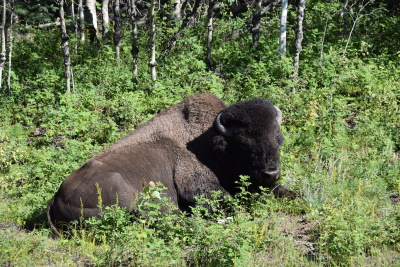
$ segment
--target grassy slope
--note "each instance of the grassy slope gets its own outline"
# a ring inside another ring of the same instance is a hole
[[[151,88],[144,59],[140,59],[141,82],[139,86],[130,83],[129,52],[127,48],[120,66],[113,64],[111,48],[104,47],[97,57],[90,57],[90,47],[81,48],[87,57],[75,57],[76,90],[74,94],[66,95],[62,93],[61,65],[56,52],[50,53],[57,46],[38,36],[40,51],[29,40],[17,41],[16,49],[21,47],[15,67],[14,94],[10,97],[2,96],[0,138],[0,186],[1,190],[0,217],[0,263],[23,266],[52,265],[172,265],[181,266],[190,263],[195,265],[258,266],[323,266],[327,264],[365,266],[396,266],[400,264],[399,229],[400,219],[398,202],[400,187],[399,137],[400,116],[398,104],[400,84],[398,62],[387,63],[383,60],[346,60],[334,51],[326,52],[323,67],[314,62],[311,51],[305,50],[301,79],[293,82],[290,78],[290,67],[283,62],[279,64],[274,55],[268,53],[260,60],[238,48],[248,46],[248,40],[238,35],[234,42],[221,43],[215,59],[220,65],[215,72],[207,72],[201,56],[202,49],[197,39],[186,38],[185,43],[178,43],[178,48],[189,49],[194,56],[190,57],[175,53],[159,67],[159,81],[156,89]],[[208,219],[194,216],[192,220],[165,214],[160,220],[149,215],[140,222],[132,224],[115,209],[109,217],[91,223],[86,231],[77,227],[68,238],[53,239],[44,216],[46,204],[66,176],[86,160],[162,109],[175,103],[187,96],[206,91],[216,94],[229,103],[258,96],[270,99],[281,108],[284,114],[283,130],[286,140],[282,150],[283,184],[301,193],[303,198],[293,201],[279,200],[269,197],[252,198],[249,204],[239,203],[230,223],[217,224],[227,214],[217,214]],[[266,52],[273,41],[261,45]],[[289,93],[294,86],[297,94]]]

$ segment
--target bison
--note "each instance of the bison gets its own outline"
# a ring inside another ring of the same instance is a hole
[[[284,139],[280,130],[282,115],[280,110],[269,101],[258,98],[247,101],[238,102],[228,107],[216,96],[205,93],[190,97],[163,111],[116,143],[93,157],[66,178],[49,204],[47,211],[49,222],[54,229],[52,221],[65,222],[99,215],[97,187],[102,189],[102,204],[108,207],[118,202],[119,206],[131,209],[136,195],[143,189],[142,182],[159,181],[167,187],[166,195],[182,212],[195,204],[195,197],[200,195],[209,196],[212,191],[220,190],[225,194],[233,195],[239,190],[235,187],[240,175],[248,175],[252,186],[257,189],[261,186],[269,188],[279,197],[292,193],[276,183],[280,177],[279,165],[280,161],[279,149]]]

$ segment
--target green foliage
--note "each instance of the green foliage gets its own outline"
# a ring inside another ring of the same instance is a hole
[[[375,249],[390,246],[396,243],[399,235],[398,221],[395,221],[393,215],[395,212],[394,208],[383,212],[371,209],[371,201],[365,201],[361,202],[356,200],[355,202],[344,206],[339,200],[337,203],[331,203],[325,206],[321,215],[323,216],[321,227],[321,248],[326,251],[332,262],[338,265],[348,265],[353,261],[357,261],[365,255],[370,253]]]
[[[7,265],[194,266],[338,266],[397,266],[399,262],[400,221],[398,204],[400,191],[400,136],[398,36],[399,18],[395,7],[381,5],[384,1],[377,1],[363,11],[364,16],[357,23],[345,55],[343,51],[347,37],[341,12],[343,1],[313,1],[308,2],[303,45],[298,78],[293,76],[292,63],[293,48],[288,46],[286,57],[278,58],[277,51],[279,12],[271,10],[261,23],[261,36],[258,47],[253,47],[248,30],[252,10],[235,18],[224,17],[214,21],[213,58],[215,69],[206,70],[204,43],[206,25],[203,17],[198,24],[184,30],[171,52],[157,62],[158,79],[154,85],[148,72],[147,26],[139,27],[139,83],[132,83],[129,33],[123,36],[120,63],[116,64],[112,45],[96,42],[81,43],[71,34],[71,45],[78,44],[77,54],[71,50],[75,87],[70,95],[64,93],[62,60],[59,47],[60,38],[58,29],[19,28],[14,42],[12,95],[0,95],[0,262]],[[238,185],[240,191],[234,198],[217,192],[199,198],[190,215],[177,212],[163,193],[163,185],[145,185],[135,202],[136,210],[131,214],[116,205],[102,208],[102,216],[85,221],[85,227],[78,223],[72,225],[70,233],[57,240],[48,239],[50,232],[45,221],[46,205],[66,176],[88,159],[164,109],[191,95],[204,92],[216,94],[228,104],[241,100],[262,97],[270,100],[282,110],[285,142],[281,149],[282,184],[301,195],[299,200],[278,200],[266,192],[252,193],[245,176]],[[157,54],[181,22],[168,21],[166,4],[160,13],[159,25],[165,25],[157,34]],[[19,14],[28,21],[45,22],[49,17],[28,18],[27,7],[21,8]],[[289,24],[295,24],[295,13],[291,10],[288,17]],[[293,31],[288,31],[288,45],[294,41]],[[347,34],[352,21],[348,20]],[[355,5],[352,15],[359,10]]]

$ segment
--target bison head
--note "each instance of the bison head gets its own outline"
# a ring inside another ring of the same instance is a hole
[[[228,161],[232,172],[236,175],[249,175],[252,184],[268,187],[272,187],[280,177],[280,172],[279,165],[280,161],[279,148],[282,144],[284,139],[280,129],[280,125],[282,121],[282,115],[280,110],[270,102],[266,100],[257,98],[249,101],[238,102],[222,110],[216,118],[214,124],[218,133],[213,140],[215,151],[223,155],[224,159]]]

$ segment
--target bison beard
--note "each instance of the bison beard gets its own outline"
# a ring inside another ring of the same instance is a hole
[[[101,187],[103,206],[117,204],[130,210],[137,194],[142,191],[143,181],[160,181],[168,188],[166,192],[168,198],[182,210],[186,210],[195,204],[195,197],[202,195],[209,196],[212,191],[219,190],[226,194],[234,195],[237,191],[236,184],[240,175],[248,175],[255,191],[261,186],[270,188],[279,197],[292,194],[275,182],[280,178],[279,163],[279,147],[284,141],[279,127],[282,120],[281,111],[270,102],[263,99],[256,99],[236,103],[228,107],[214,95],[205,93],[191,97],[165,110],[102,152],[88,160],[83,166],[69,175],[62,184],[49,204],[47,213],[50,225],[54,222],[67,222],[99,215],[97,186]]]

